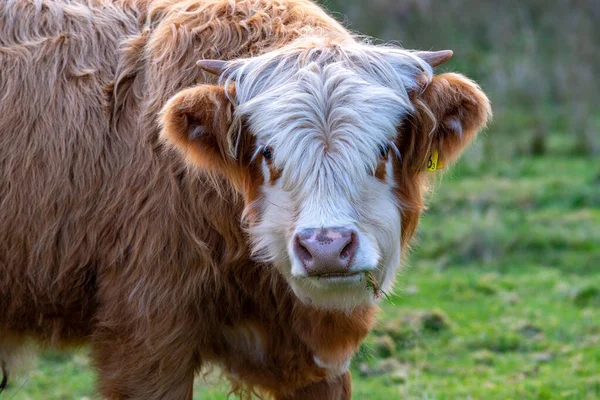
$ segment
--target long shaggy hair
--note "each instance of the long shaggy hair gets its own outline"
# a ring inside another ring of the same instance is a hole
[[[354,89],[336,86],[338,65],[356,72],[350,80],[357,86],[376,83],[389,89],[376,93],[383,106],[389,107],[389,120],[362,120],[387,131],[396,129],[393,122],[405,116],[411,120],[401,128],[418,134],[394,136],[398,153],[394,169],[398,202],[407,206],[402,212],[402,245],[408,243],[423,205],[425,179],[420,161],[432,147],[451,144],[449,162],[487,120],[490,106],[477,87],[460,77],[433,78],[431,68],[409,51],[374,47],[356,38],[309,0],[9,0],[0,3],[0,262],[0,368],[11,374],[11,360],[29,337],[46,346],[90,345],[100,392],[106,398],[172,399],[191,398],[194,374],[207,364],[218,364],[239,393],[259,392],[276,398],[349,399],[350,378],[344,367],[374,323],[374,307],[358,307],[347,313],[313,308],[300,301],[268,257],[253,262],[248,236],[240,222],[244,208],[258,198],[251,190],[258,179],[252,169],[239,185],[233,178],[194,168],[161,139],[160,112],[177,93],[218,81],[195,66],[198,59],[234,60],[222,78],[235,108],[217,114],[214,121],[231,116],[228,148],[246,162],[256,154],[252,142],[241,143],[239,131],[254,106],[285,90],[285,82],[295,81],[307,91],[321,86],[310,84],[318,77],[327,77],[329,90],[318,97],[325,102]],[[444,126],[448,104],[467,99],[474,111],[461,114],[463,142],[430,135],[437,126]],[[348,111],[338,117],[307,121],[329,132],[326,120],[341,124],[353,115]],[[302,130],[301,121],[279,120],[275,103],[270,124]],[[308,181],[315,179],[309,163],[296,172]],[[420,86],[408,77],[416,70],[428,85]],[[283,171],[282,182],[291,186],[297,178]],[[268,139],[284,150],[284,141],[274,135]],[[378,168],[374,161],[360,167]],[[289,146],[303,146],[290,140]]]

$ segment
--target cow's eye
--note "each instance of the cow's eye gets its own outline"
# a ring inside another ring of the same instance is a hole
[[[262,153],[262,154],[264,158],[267,162],[272,162],[273,152],[271,148],[272,147],[267,146],[263,148]]]
[[[388,145],[380,145],[379,148],[380,153],[380,157],[386,157],[390,150],[390,146]]]

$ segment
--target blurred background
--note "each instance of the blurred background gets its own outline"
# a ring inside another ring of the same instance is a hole
[[[379,325],[361,348],[352,365],[355,399],[600,399],[600,79],[600,0],[446,0],[325,0],[321,3],[350,29],[413,49],[432,50],[453,49],[455,56],[435,72],[460,71],[480,83],[492,102],[495,117],[492,124],[437,186],[428,211],[421,220],[417,241],[393,292],[383,299]],[[68,354],[48,352],[38,358],[37,367],[14,382],[4,396],[9,397],[22,385],[14,399],[71,399],[94,398],[93,379],[86,350]],[[216,377],[197,382],[196,399],[226,399],[228,390]]]

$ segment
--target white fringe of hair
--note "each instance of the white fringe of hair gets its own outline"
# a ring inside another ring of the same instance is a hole
[[[281,48],[256,57],[229,61],[219,80],[226,88],[235,85],[235,98],[230,99],[234,106],[234,120],[229,135],[229,149],[232,155],[236,155],[242,123],[247,123],[264,145],[272,145],[276,150],[274,157],[275,164],[294,165],[294,171],[284,170],[282,177],[284,188],[297,187],[298,181],[304,181],[316,188],[327,188],[327,183],[313,175],[327,176],[327,169],[340,170],[341,163],[351,177],[358,178],[365,169],[373,171],[376,167],[377,149],[386,138],[392,139],[402,118],[414,110],[408,95],[409,91],[420,90],[419,85],[429,84],[432,77],[432,68],[411,51],[389,46],[375,46],[366,41],[352,38],[324,38],[304,37]],[[347,148],[360,146],[361,156],[345,160],[344,142]],[[327,148],[332,135],[342,135],[347,139],[331,141],[339,148]],[[326,158],[326,153],[336,153],[335,157]],[[378,132],[368,136],[365,132]]]
[[[417,89],[418,84],[427,84],[431,81],[433,74],[431,66],[420,58],[412,51],[386,45],[372,45],[367,39],[357,40],[346,38],[342,40],[316,37],[305,37],[293,41],[288,45],[255,57],[229,61],[219,80],[227,89],[235,81],[236,91],[236,98],[229,98],[235,106],[246,103],[275,88],[284,88],[291,83],[297,81],[303,70],[313,64],[319,67],[324,67],[332,64],[355,72],[357,77],[369,83],[384,86],[392,90],[405,101],[407,107],[411,108],[406,91]],[[249,112],[251,107],[247,106],[242,109],[236,109],[237,118]]]

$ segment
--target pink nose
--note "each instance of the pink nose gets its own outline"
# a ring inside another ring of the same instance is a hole
[[[297,233],[294,240],[294,251],[302,263],[309,276],[338,275],[343,275],[348,272],[358,248],[358,238],[357,234],[354,230],[343,228],[324,228],[322,229],[305,229]]]

